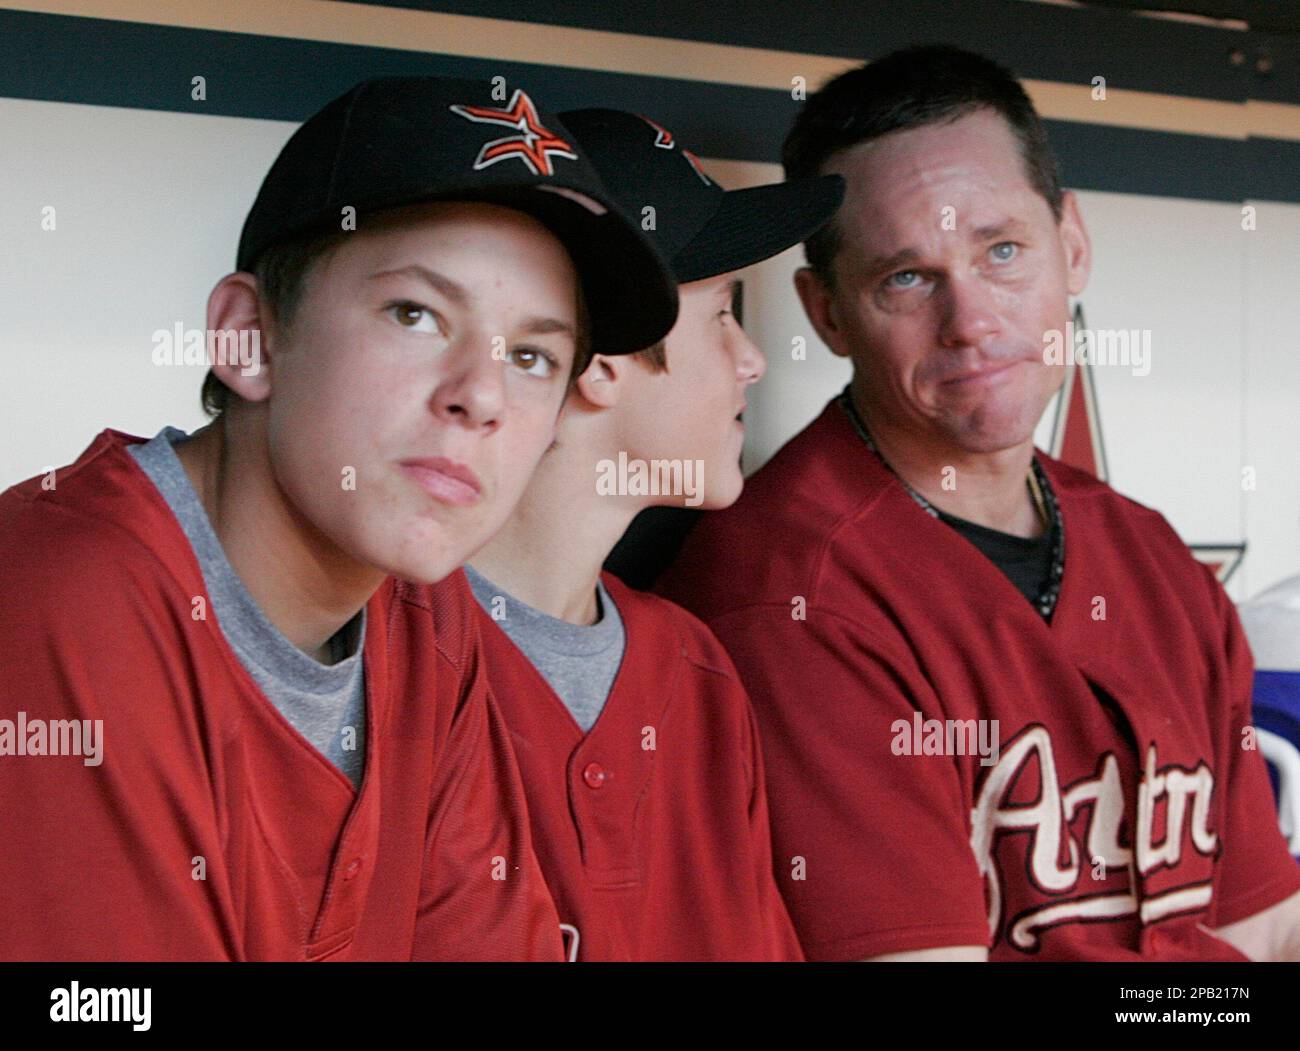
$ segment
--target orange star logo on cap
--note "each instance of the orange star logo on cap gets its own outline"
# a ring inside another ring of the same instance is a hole
[[[505,110],[480,106],[456,105],[449,107],[452,111],[470,121],[499,125],[516,129],[518,133],[488,142],[481,149],[473,165],[476,172],[505,159],[517,157],[536,175],[554,175],[551,157],[561,157],[576,160],[578,156],[568,142],[561,139],[541,124],[534,104],[527,94],[517,88]]]

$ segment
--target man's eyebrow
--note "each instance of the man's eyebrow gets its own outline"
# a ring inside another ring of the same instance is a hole
[[[920,253],[916,248],[908,247],[886,256],[877,256],[869,258],[866,265],[867,274],[875,274],[888,270],[892,270],[906,263],[912,262],[920,258]]]
[[[420,264],[412,264],[405,267],[375,273],[369,276],[371,280],[395,276],[402,277],[412,277],[422,280],[456,305],[463,307],[469,304],[471,297],[467,290],[449,278]]]
[[[974,239],[982,241],[995,239],[1010,233],[1018,234],[1024,232],[1027,228],[1025,224],[1019,220],[1011,218],[975,228],[971,231],[971,235]]]

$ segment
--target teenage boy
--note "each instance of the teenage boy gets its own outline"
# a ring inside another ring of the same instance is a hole
[[[553,436],[570,369],[582,365],[586,332],[629,350],[668,331],[676,311],[671,275],[632,222],[619,214],[568,132],[518,91],[502,106],[478,83],[423,77],[368,80],[326,106],[295,133],[268,174],[243,230],[235,272],[218,282],[207,305],[209,331],[260,335],[260,359],[250,364],[218,355],[204,392],[217,420],[190,437],[168,427],[150,442],[105,430],[74,464],[0,495],[0,798],[3,802],[0,958],[261,959],[560,958],[557,920],[532,856],[518,774],[484,682],[471,596],[456,567],[502,523]]]
[[[666,340],[630,358],[597,352],[570,395],[555,447],[543,459],[516,512],[466,570],[479,603],[488,673],[519,756],[536,850],[568,938],[570,960],[798,960],[801,954],[773,876],[762,761],[747,697],[724,650],[700,621],[663,599],[628,588],[600,567],[637,512],[652,505],[726,507],[740,495],[745,389],[765,372],[765,361],[731,313],[737,271],[797,243],[829,218],[843,196],[840,178],[826,177],[728,193],[714,183],[666,130],[636,115],[608,110],[582,110],[561,116],[629,214],[655,215],[654,232],[681,286],[680,318]]]

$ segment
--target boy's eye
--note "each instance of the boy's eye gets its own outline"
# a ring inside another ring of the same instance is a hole
[[[990,250],[991,253],[996,260],[1005,262],[1015,257],[1018,251],[1018,245],[1013,242],[1003,242],[993,246]]]
[[[417,303],[404,301],[392,304],[386,309],[398,324],[412,331],[428,333],[436,333],[440,331],[437,320],[431,311]]]
[[[515,348],[510,352],[511,360],[525,373],[543,378],[551,376],[558,367],[558,363],[553,356],[537,348],[527,347]]]

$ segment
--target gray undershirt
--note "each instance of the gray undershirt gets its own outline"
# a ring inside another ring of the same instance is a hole
[[[365,758],[365,695],[362,651],[365,632],[365,608],[328,641],[332,664],[323,664],[296,647],[269,621],[232,568],[202,505],[173,447],[189,437],[179,429],[167,427],[147,443],[128,446],[128,451],[151,479],[175,515],[196,556],[218,625],[244,668],[291,725],[359,788]]]
[[[467,564],[465,570],[476,599],[538,671],[569,710],[584,733],[591,729],[603,709],[620,667],[626,644],[625,630],[616,606],[602,582],[597,581],[598,620],[591,626],[577,625],[548,615],[510,596]]]

